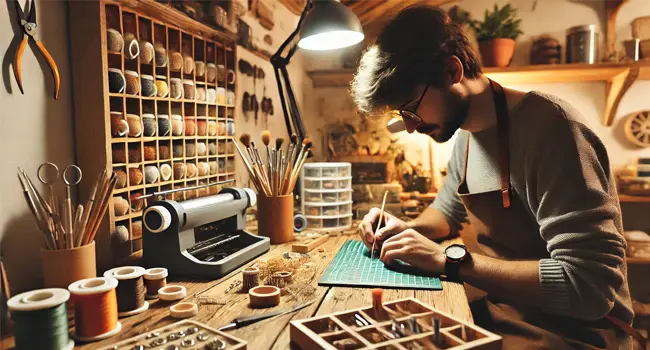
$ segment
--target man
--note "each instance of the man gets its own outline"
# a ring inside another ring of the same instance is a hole
[[[539,92],[524,92],[502,87],[481,74],[480,64],[461,30],[440,9],[420,6],[405,9],[383,29],[376,42],[363,55],[351,87],[351,92],[359,110],[370,115],[398,109],[408,131],[426,134],[438,142],[445,142],[459,130],[449,167],[449,172],[435,202],[415,220],[406,223],[387,213],[385,225],[373,236],[380,211],[375,207],[364,219],[359,230],[368,249],[376,239],[381,260],[388,265],[398,259],[420,269],[463,281],[487,293],[487,297],[471,303],[475,321],[480,325],[501,334],[505,349],[632,348],[631,325],[633,315],[626,277],[625,248],[620,209],[605,147],[595,134],[580,121],[580,115],[562,100]],[[463,230],[462,238],[467,246],[453,246],[447,250],[433,241],[458,234],[467,220],[472,230]]]

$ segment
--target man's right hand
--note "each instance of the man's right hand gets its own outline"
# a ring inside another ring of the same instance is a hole
[[[372,249],[374,239],[376,238],[378,242],[382,241],[405,230],[410,228],[407,223],[384,211],[383,219],[385,226],[378,230],[375,238],[375,228],[377,227],[380,214],[380,208],[372,208],[364,217],[360,225],[359,224],[361,238],[368,249]],[[378,244],[374,248],[379,249]]]

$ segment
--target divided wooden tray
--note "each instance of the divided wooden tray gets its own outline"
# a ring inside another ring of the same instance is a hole
[[[386,314],[376,314],[372,306],[325,315],[302,320],[290,321],[290,340],[303,349],[321,349],[336,350],[342,339],[350,339],[354,342],[347,342],[345,349],[376,349],[395,350],[418,349],[501,349],[502,337],[476,326],[459,320],[446,313],[437,310],[414,298],[405,298],[384,303],[384,307],[392,311],[398,312],[400,316],[394,318],[398,325],[403,325],[402,329],[406,336],[396,338],[391,331],[392,321]],[[437,318],[441,321],[439,343],[436,347],[432,341],[433,337],[433,318]],[[409,328],[409,321],[414,316],[420,329],[420,333],[412,333]],[[360,326],[358,316],[368,321],[370,325]]]
[[[247,342],[217,330],[199,322],[191,320],[183,320],[164,327],[153,330],[147,333],[136,336],[102,348],[101,350],[127,350],[136,349],[140,346],[150,349],[156,348],[165,349],[169,348],[184,349],[204,349],[212,348],[216,349],[243,350],[247,349]]]

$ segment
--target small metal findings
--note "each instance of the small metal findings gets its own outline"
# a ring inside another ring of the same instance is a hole
[[[217,337],[215,337],[210,343],[211,348],[209,349],[214,350],[222,350],[226,348],[227,346],[227,345],[224,341]]]
[[[181,342],[181,346],[184,347],[189,347],[194,346],[196,342],[195,341],[194,339],[185,339]]]
[[[159,338],[154,340],[150,343],[151,348],[152,347],[154,347],[163,345],[167,343],[167,339],[165,338]]]
[[[199,331],[198,327],[190,327],[186,330],[186,334],[189,335],[194,334],[198,332],[199,332]]]
[[[138,344],[139,345],[135,345],[131,350],[145,350],[145,346]]]
[[[201,341],[205,341],[209,339],[210,335],[206,333],[202,333],[197,336],[197,340]]]
[[[370,322],[366,320],[363,316],[357,313],[353,316],[355,316],[355,319],[361,323],[362,323],[362,326],[366,326],[370,325]]]
[[[185,337],[186,336],[186,332],[181,330],[182,331],[177,332],[176,335],[179,338]]]
[[[149,334],[145,337],[148,339],[154,338],[160,336],[160,332],[153,332]]]
[[[179,350],[178,346],[174,345],[170,345],[166,347],[165,350]]]
[[[174,333],[172,333],[168,335],[167,338],[169,341],[173,341],[179,338],[178,337],[175,333]]]

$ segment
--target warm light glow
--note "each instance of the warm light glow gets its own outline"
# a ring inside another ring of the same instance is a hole
[[[364,39],[364,34],[359,32],[347,30],[334,31],[326,32],[309,36],[310,37],[303,38],[299,41],[298,46],[303,49],[316,51],[331,50],[338,49],[354,45],[360,42]]]

